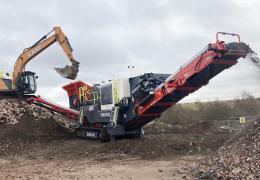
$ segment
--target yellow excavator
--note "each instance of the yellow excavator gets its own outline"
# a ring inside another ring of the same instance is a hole
[[[15,63],[13,73],[0,72],[0,94],[34,94],[37,88],[36,81],[37,77],[34,72],[28,71],[24,71],[26,66],[32,59],[50,46],[56,42],[58,42],[72,64],[71,66],[67,65],[63,68],[54,68],[61,76],[65,78],[74,80],[77,76],[78,71],[79,67],[79,62],[75,60],[73,54],[73,50],[70,44],[68,39],[65,35],[60,27],[54,27],[52,31],[45,35],[33,45],[31,47],[24,49],[24,50],[17,59]]]

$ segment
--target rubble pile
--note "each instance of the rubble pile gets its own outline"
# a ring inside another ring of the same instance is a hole
[[[40,107],[33,104],[29,104],[25,101],[14,99],[2,99],[0,102],[0,152],[11,149],[18,149],[22,147],[26,144],[36,142],[44,142],[54,139],[52,140],[71,136],[60,127],[64,124],[60,124],[68,121],[64,116],[54,113],[46,109]]]
[[[34,120],[43,119],[47,119],[51,117],[52,115],[53,114],[49,111],[45,109],[39,107],[33,104],[29,104],[23,101],[12,100],[8,100],[4,99],[2,100],[0,100],[0,110],[1,108],[0,115],[0,124],[14,124],[18,123],[18,121],[24,114],[28,114],[34,117],[36,119]]]
[[[200,179],[260,179],[260,119],[257,120],[244,129],[239,133],[235,135],[229,140],[213,155],[208,159],[200,163],[196,168],[195,172],[197,172],[196,176]]]

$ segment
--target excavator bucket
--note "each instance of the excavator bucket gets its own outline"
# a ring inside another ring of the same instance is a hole
[[[63,68],[54,68],[58,74],[60,74],[62,77],[73,80],[76,79],[79,69],[79,62],[75,61],[72,61],[72,65],[71,66],[67,65]]]

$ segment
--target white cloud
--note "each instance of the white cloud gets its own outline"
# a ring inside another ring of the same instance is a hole
[[[168,0],[145,0],[141,1],[135,0],[113,0],[109,1],[103,0],[79,0],[75,1],[65,0],[53,1],[49,0],[36,2],[32,0],[25,1],[9,1],[1,2],[0,11],[0,21],[2,25],[0,31],[0,57],[2,62],[0,69],[10,69],[21,51],[38,40],[54,26],[60,25],[68,36],[74,49],[75,58],[81,62],[80,71],[78,79],[91,83],[116,77],[128,75],[127,65],[135,65],[137,74],[146,72],[173,73],[208,43],[215,41],[215,32],[220,31],[236,32],[240,34],[242,40],[251,45],[256,51],[260,52],[260,38],[259,34],[260,24],[259,20],[260,14],[258,8],[260,4],[257,0],[244,1],[240,0],[200,1],[189,0],[185,1],[179,0],[172,1]],[[245,90],[259,97],[260,87],[259,83],[260,71],[249,63],[244,63],[242,59],[239,64],[216,77],[208,85],[189,97],[187,101],[199,99],[232,98]],[[60,86],[70,82],[58,76],[52,68],[63,66],[69,62],[58,45],[54,45],[30,62],[27,68],[39,74],[39,89],[38,94],[64,104],[66,96]]]

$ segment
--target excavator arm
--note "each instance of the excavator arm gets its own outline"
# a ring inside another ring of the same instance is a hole
[[[71,66],[65,66],[65,68],[55,68],[58,73],[62,76],[69,79],[75,79],[77,76],[79,66],[79,62],[76,61],[73,55],[73,50],[70,44],[68,39],[65,35],[60,27],[54,27],[52,31],[45,35],[38,41],[32,46],[28,48],[26,48],[18,58],[14,66],[13,83],[14,86],[16,86],[22,73],[24,70],[28,62],[29,62],[36,56],[53,44],[53,43],[58,42],[69,59],[72,64]]]

